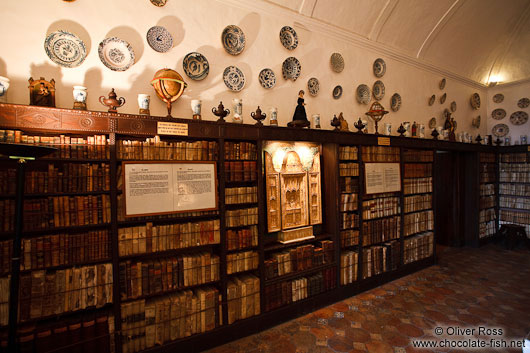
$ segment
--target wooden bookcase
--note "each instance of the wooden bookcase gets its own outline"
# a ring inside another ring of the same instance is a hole
[[[200,351],[259,331],[436,263],[433,216],[436,212],[432,189],[438,184],[433,178],[434,152],[439,150],[476,156],[480,153],[496,153],[498,147],[401,137],[381,138],[375,135],[319,130],[223,123],[4,104],[0,104],[0,130],[15,130],[26,136],[53,136],[51,143],[60,147],[59,155],[32,162],[27,174],[26,217],[27,228],[24,234],[24,249],[29,248],[29,269],[23,259],[22,278],[36,279],[37,289],[21,289],[21,302],[29,300],[29,320],[22,305],[17,339],[24,350],[79,342],[102,352],[135,352]],[[315,238],[287,244],[277,243],[274,232],[268,232],[263,148],[266,141],[306,141],[320,146],[322,215],[320,223],[313,226]],[[217,170],[218,208],[212,211],[124,217],[122,172],[125,161],[204,160],[214,162]],[[0,313],[8,308],[5,290],[9,285],[11,238],[8,221],[12,218],[13,162],[3,158],[1,172],[0,204],[3,216],[0,243]],[[383,161],[398,163],[400,172],[400,192],[366,195],[365,164]],[[80,288],[84,301],[74,310],[60,311],[57,306],[47,315],[61,288],[51,286],[53,277],[67,272],[77,274],[88,288]],[[157,135],[158,122],[178,122],[188,126],[185,136]],[[72,254],[67,260],[52,250],[65,239],[74,239]],[[5,350],[7,323],[0,321],[0,352]],[[469,209],[464,217],[477,220],[473,226],[477,229],[479,209]],[[62,217],[51,211],[38,212],[38,206],[53,209],[56,203],[62,208]],[[384,236],[370,231],[386,223]],[[68,213],[75,214],[75,222],[62,224]],[[90,220],[81,222],[81,210],[89,212]],[[308,261],[293,270],[298,258]],[[426,189],[416,190],[410,186],[421,183]],[[41,296],[46,304],[32,303]],[[16,142],[37,142],[21,139],[18,135]],[[511,148],[503,148],[510,155]],[[478,183],[475,192],[479,198]]]

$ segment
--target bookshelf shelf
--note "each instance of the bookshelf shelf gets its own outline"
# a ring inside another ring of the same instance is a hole
[[[120,221],[116,223],[120,227],[132,226],[145,224],[147,222],[151,222],[154,224],[177,223],[183,223],[204,221],[218,219],[220,215],[216,214],[209,215],[190,216],[168,215],[164,215],[152,217],[143,217],[139,219],[135,219]]]
[[[73,268],[86,265],[94,265],[108,263],[112,261],[111,257],[105,259],[93,260],[86,260],[82,262],[77,262],[73,264],[69,264],[54,266],[49,266],[37,267],[29,269],[20,270],[20,274],[30,273],[34,271],[42,270],[44,269],[48,271],[62,270],[65,269]]]
[[[119,256],[120,261],[135,260],[146,260],[163,258],[188,253],[192,253],[199,252],[207,250],[212,250],[212,248],[220,246],[219,242],[212,244],[208,244],[189,247],[172,249],[170,250],[160,251],[148,253],[142,253],[129,255]]]
[[[265,244],[264,249],[265,252],[267,252],[285,249],[302,245],[310,244],[311,243],[329,239],[331,238],[331,234],[322,234],[318,235],[315,235],[315,238],[305,240],[297,242],[287,244],[283,244],[272,241],[272,244]]]
[[[200,284],[193,285],[189,286],[184,286],[165,291],[143,295],[137,296],[133,298],[121,298],[121,303],[124,303],[136,301],[144,299],[152,299],[165,296],[169,294],[175,293],[187,290],[191,290],[196,289],[201,287],[216,286],[220,284],[221,280],[215,280],[217,281],[212,281]]]
[[[100,307],[92,306],[81,310],[65,312],[60,314],[56,314],[35,318],[31,318],[20,322],[20,324],[27,325],[39,323],[39,325],[45,326],[54,323],[60,322],[64,322],[70,320],[75,317],[82,316],[86,316],[107,311],[111,309],[114,303],[108,303]]]

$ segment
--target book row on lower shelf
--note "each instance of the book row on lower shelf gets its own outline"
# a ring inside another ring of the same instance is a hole
[[[236,227],[252,225],[258,224],[258,210],[257,206],[252,208],[248,208],[232,210],[227,210],[225,219],[226,223],[226,227]]]
[[[408,264],[426,258],[433,256],[434,246],[434,232],[426,232],[412,237],[406,238],[404,241],[404,264]]]
[[[64,270],[50,271],[41,270],[20,274],[20,287],[19,318],[20,322],[84,309],[92,307],[101,307],[113,301],[113,287],[112,264],[101,264],[97,265],[69,268]]]
[[[144,141],[130,140],[120,140],[116,142],[117,148],[117,158],[123,160],[167,160],[190,161],[202,160],[207,161],[217,160],[218,156],[218,146],[217,142],[204,140],[198,141],[161,141],[159,135],[152,138],[148,138]]]
[[[403,232],[404,236],[408,236],[413,234],[430,230],[434,230],[434,214],[432,210],[426,211],[406,214],[404,217],[404,227]]]
[[[8,323],[9,311],[10,281],[10,275],[5,277],[0,277],[0,326],[6,326]]]
[[[362,229],[362,245],[365,246],[399,238],[401,230],[400,232],[401,216],[394,216],[392,217],[375,220],[363,222]]]
[[[339,166],[339,176],[343,177],[346,176],[359,176],[359,164],[357,163],[340,163]]]
[[[517,196],[530,197],[530,183],[529,185],[521,184],[511,184],[501,183],[503,184],[499,184],[499,194]]]
[[[346,285],[357,281],[358,267],[358,251],[346,251],[341,253],[340,268],[340,285]]]
[[[363,260],[362,267],[362,278],[365,279],[386,272],[395,270],[398,268],[400,261],[400,243],[397,239],[380,245],[363,248],[362,253]]]
[[[530,183],[530,164],[520,164],[500,163],[499,168],[500,169],[499,176],[499,180],[501,183],[506,182]]]
[[[403,192],[405,195],[421,193],[431,193],[433,189],[432,188],[432,177],[426,177],[428,178],[405,179],[403,181],[403,187],[404,191]]]
[[[230,205],[234,204],[251,203],[258,203],[258,195],[257,186],[249,187],[225,188],[225,204]]]
[[[391,216],[400,213],[400,197],[385,197],[383,198],[376,198],[371,200],[367,200],[362,202],[362,216],[364,220],[374,219],[375,218]]]
[[[232,230],[230,229],[226,230],[226,234],[227,250],[229,251],[242,249],[250,247],[258,247],[258,228],[255,224],[247,228]]]
[[[341,212],[354,211],[358,209],[358,194],[356,193],[344,193],[342,194],[341,195],[340,206],[340,210]]]
[[[521,198],[501,195],[499,201],[499,206],[501,207],[518,209],[530,211],[530,198]]]
[[[11,270],[11,259],[13,248],[13,241],[11,240],[6,240],[4,241],[0,241],[0,276],[9,273]]]
[[[212,244],[220,244],[220,219],[206,221],[164,224],[155,224],[148,222],[144,225],[118,229],[118,236],[119,256],[125,256],[139,254],[154,253],[158,252]]]
[[[226,267],[227,274],[231,274],[241,272],[257,269],[259,264],[259,254],[255,251],[246,251],[226,255],[226,261],[227,269]]]
[[[499,223],[500,225],[508,223],[508,224],[512,223],[520,225],[524,227],[526,231],[527,236],[530,235],[530,212],[526,211],[515,211],[500,209],[499,216]]]
[[[141,296],[158,294],[183,288],[217,281],[220,279],[219,260],[219,256],[205,252],[144,261],[128,261],[120,263],[120,295],[123,300],[137,298]]]
[[[228,182],[257,181],[257,161],[228,161],[224,163],[225,169],[225,180]]]
[[[404,212],[407,213],[425,210],[432,208],[432,194],[424,194],[422,195],[418,195],[408,196],[404,198]]]

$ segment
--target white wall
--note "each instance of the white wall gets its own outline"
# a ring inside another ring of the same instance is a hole
[[[382,121],[392,123],[394,132],[402,121],[407,121],[427,124],[431,117],[437,117],[439,126],[443,124],[442,113],[454,99],[457,104],[456,118],[459,131],[468,131],[473,135],[486,133],[485,123],[478,130],[471,127],[471,120],[478,115],[487,116],[485,103],[477,112],[470,107],[469,99],[474,92],[479,92],[483,103],[486,98],[486,89],[449,79],[443,92],[437,86],[444,74],[428,71],[409,62],[378,53],[376,47],[368,48],[362,47],[351,40],[338,39],[331,36],[333,28],[295,14],[287,10],[256,0],[241,3],[233,0],[170,0],[165,7],[157,8],[147,0],[78,0],[71,3],[61,1],[3,0],[0,18],[4,28],[0,33],[0,75],[11,79],[8,103],[29,104],[28,77],[53,79],[57,82],[56,107],[72,108],[72,85],[88,86],[88,110],[106,111],[98,101],[99,96],[107,94],[114,87],[118,95],[126,98],[127,104],[118,112],[137,113],[136,97],[138,93],[151,93],[151,115],[166,116],[165,104],[157,98],[149,83],[157,70],[166,67],[174,69],[183,75],[189,87],[173,107],[173,116],[191,118],[190,99],[203,99],[203,119],[216,120],[210,110],[221,101],[232,110],[232,98],[242,98],[244,122],[254,123],[249,115],[259,104],[269,116],[269,107],[278,107],[279,124],[283,126],[292,119],[298,91],[305,88],[308,117],[316,113],[321,114],[322,127],[330,129],[329,119],[342,111],[352,130],[354,121],[368,110],[369,106],[358,104],[355,98],[355,88],[363,82],[371,87],[377,79],[372,72],[372,62],[380,56],[386,61],[387,71],[382,80],[387,88],[382,104],[390,111],[390,98],[396,91],[402,96],[402,108],[397,112],[390,112]],[[89,51],[87,59],[78,68],[62,68],[51,61],[44,52],[43,44],[47,34],[57,29],[64,29],[76,33],[87,45]],[[126,72],[114,72],[104,66],[99,60],[97,48],[100,41],[113,34],[127,41],[133,46],[136,56],[136,64]],[[211,66],[209,76],[202,81],[194,81],[185,76],[182,67],[183,56],[192,51],[198,51],[206,56]],[[233,57],[224,51],[220,39],[223,28],[230,24],[238,25],[246,33],[247,45],[242,54]],[[149,47],[145,38],[146,33],[153,25],[163,25],[173,34],[174,46],[168,53],[157,53]],[[239,93],[229,92],[222,80],[223,69],[230,65],[236,65],[244,72],[247,81],[244,89]],[[295,82],[283,80],[281,73],[282,62],[289,56],[296,56],[302,64],[302,76]],[[279,41],[279,31],[284,24],[294,27],[299,37],[299,47],[292,51],[285,49]],[[277,78],[276,87],[268,90],[261,87],[257,76],[262,68],[273,68]],[[329,62],[332,52],[340,52],[346,61],[343,73],[334,73]],[[320,80],[320,92],[315,98],[307,94],[307,80],[314,76]],[[339,84],[343,86],[343,96],[338,100],[332,99],[332,88]],[[249,7],[257,3],[275,13],[265,11],[255,12]],[[433,93],[438,99],[431,108],[426,102]],[[438,98],[445,91],[448,100],[441,106]],[[368,131],[373,132],[372,123]]]
[[[505,124],[508,126],[509,130],[507,137],[510,136],[512,145],[519,141],[521,135],[527,135],[527,141],[530,137],[530,121],[522,125],[513,125],[510,121],[510,116],[517,111],[523,111],[530,115],[530,107],[525,108],[521,108],[516,105],[521,98],[525,97],[530,99],[530,81],[518,84],[498,85],[488,90],[487,94],[488,109],[487,124],[488,134],[492,134],[492,128],[497,124]],[[506,116],[501,120],[496,120],[491,117],[492,111],[499,108],[506,110]],[[499,103],[493,103],[493,96],[498,93],[501,93],[505,96],[503,102]]]

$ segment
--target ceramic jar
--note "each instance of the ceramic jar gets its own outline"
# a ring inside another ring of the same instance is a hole
[[[233,99],[233,112],[234,110],[233,121],[235,123],[243,123],[242,110],[242,99],[238,99],[237,98]]]
[[[384,135],[390,136],[391,135],[391,131],[392,125],[391,123],[384,123]]]
[[[73,86],[73,92],[74,104],[73,109],[80,110],[87,110],[86,102],[87,98],[87,88],[83,86]]]
[[[197,99],[193,99],[195,100],[191,100],[191,107],[193,114],[193,119],[202,120],[201,117],[201,113],[202,101]]]
[[[7,103],[7,92],[10,85],[10,81],[8,78],[1,76],[0,77],[0,102],[3,103]]]
[[[313,115],[312,116],[312,124],[313,128],[320,129],[321,127],[320,120],[320,116],[319,114],[315,114]]]
[[[270,115],[269,124],[273,126],[278,126],[277,115],[277,109],[276,107],[272,107],[271,109],[270,107]]]
[[[140,115],[150,115],[150,95],[146,94],[138,94],[138,98],[139,112]]]

